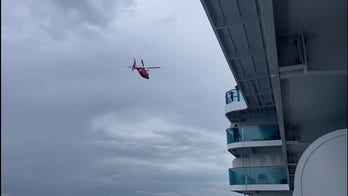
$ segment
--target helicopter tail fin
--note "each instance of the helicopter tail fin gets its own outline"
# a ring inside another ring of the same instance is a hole
[[[136,67],[136,61],[134,57],[134,61],[132,66],[132,70],[133,72]]]

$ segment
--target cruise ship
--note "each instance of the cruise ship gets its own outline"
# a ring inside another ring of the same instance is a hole
[[[230,127],[226,128],[227,152],[231,154],[232,165],[228,170],[230,191],[247,195],[291,195],[295,196],[330,195],[347,195],[347,0],[200,0],[236,82],[236,86],[226,93],[225,115],[230,123]]]

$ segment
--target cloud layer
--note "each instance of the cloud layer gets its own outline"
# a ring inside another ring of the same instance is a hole
[[[229,125],[223,114],[224,95],[235,83],[202,7],[199,1],[117,0],[79,0],[73,1],[63,0],[7,0],[2,2],[2,126],[2,195],[150,195],[157,196],[188,195],[234,195],[228,189],[228,171],[232,158],[226,150],[226,140],[224,131]],[[142,58],[147,66],[163,66],[160,70],[150,71],[150,80],[143,80],[138,74],[126,68],[134,58]]]

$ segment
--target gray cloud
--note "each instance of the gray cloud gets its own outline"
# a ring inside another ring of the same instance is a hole
[[[108,28],[111,23],[116,22],[119,15],[126,13],[132,13],[132,8],[136,6],[135,1],[131,0],[101,0],[97,1],[87,0],[76,0],[72,1],[64,0],[53,0],[49,1],[43,0],[31,0],[27,1],[19,0],[14,0],[16,1],[4,3],[4,7],[2,16],[4,17],[3,22],[5,28],[9,28],[11,36],[22,36],[25,32],[30,37],[34,36],[42,39],[46,37],[59,41],[69,38],[73,39],[76,36],[83,36],[92,37],[97,35]],[[24,16],[27,20],[22,20]]]
[[[2,3],[2,132],[2,195],[9,195],[178,195],[229,195],[227,169],[230,165],[232,156],[226,152],[225,129],[229,122],[223,117],[224,93],[234,86],[234,82],[200,2],[182,1],[169,2],[159,1],[26,1],[15,0]],[[138,74],[126,68],[132,61],[133,57],[143,58],[146,65],[162,66],[161,70],[150,71],[151,80],[143,80]]]

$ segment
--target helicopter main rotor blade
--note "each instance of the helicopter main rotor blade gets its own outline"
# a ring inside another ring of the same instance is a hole
[[[157,69],[162,67],[145,67],[148,69]]]

